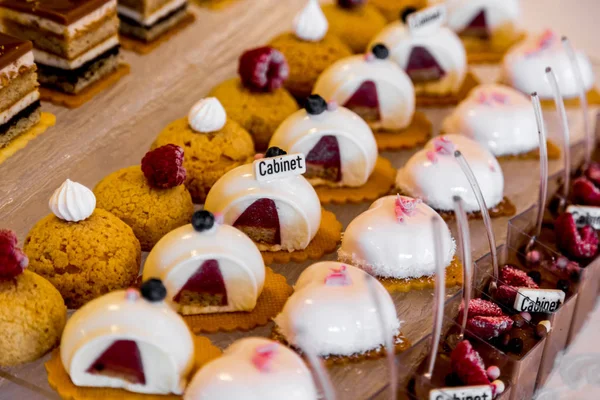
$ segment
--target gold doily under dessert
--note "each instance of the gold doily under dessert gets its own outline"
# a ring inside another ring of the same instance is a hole
[[[438,96],[434,95],[417,95],[416,102],[417,107],[440,107],[456,105],[466,98],[472,89],[479,85],[479,81],[473,73],[469,72],[466,75],[461,88],[457,93],[449,95]]]
[[[589,105],[600,105],[600,93],[594,88],[587,92],[587,100]],[[564,103],[566,108],[575,108],[580,107],[579,97],[574,98],[566,99],[565,98]],[[551,109],[555,109],[555,104],[553,99],[540,99],[541,104],[543,108]]]
[[[514,155],[507,155],[498,157],[499,160],[528,160],[535,159],[539,160],[539,149],[535,149],[526,153]],[[560,147],[553,142],[547,139],[547,149],[548,159],[555,160],[560,159],[561,151]]]
[[[500,203],[494,207],[488,209],[489,214],[491,218],[495,218],[502,217],[512,216],[516,214],[516,208],[512,202],[505,196]],[[445,221],[451,221],[455,219],[455,215],[453,211],[446,211],[436,210],[442,217]],[[475,212],[468,212],[467,215],[468,219],[481,219],[482,217],[480,210]]]
[[[463,40],[467,54],[467,58],[468,64],[493,64],[500,63],[503,59],[504,56],[509,49],[516,44],[526,38],[526,34],[522,34],[513,40],[511,44],[504,49],[501,50],[492,48],[491,44],[486,46],[480,39],[477,44],[477,48],[470,48],[468,43]]]
[[[423,144],[431,137],[432,129],[432,125],[424,113],[417,111],[414,115],[413,119],[408,127],[399,131],[390,131],[374,130],[374,135],[379,151],[390,150],[395,150],[413,148],[418,145]]]
[[[273,270],[267,267],[263,291],[259,297],[256,306],[252,312],[245,312],[215,313],[207,314],[185,315],[184,319],[190,328],[194,333],[206,332],[207,333],[213,333],[219,331],[226,331],[241,330],[246,331],[266,324],[281,311],[285,303],[293,291],[292,287],[288,284],[284,276],[274,273]]]
[[[435,276],[425,277],[409,279],[383,278],[377,278],[389,292],[407,292],[413,290],[433,289],[435,285]],[[452,260],[450,264],[446,269],[445,275],[446,287],[460,286],[463,282],[463,267],[456,255]]]
[[[46,131],[50,127],[54,126],[56,122],[56,118],[53,114],[42,111],[40,121],[26,132],[19,135],[6,146],[0,150],[0,164],[7,160],[10,157],[20,150],[26,147],[28,143]]]

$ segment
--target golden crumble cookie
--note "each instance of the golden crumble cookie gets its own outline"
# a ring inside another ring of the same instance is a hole
[[[319,42],[304,41],[297,38],[294,33],[285,33],[275,38],[269,45],[282,52],[288,62],[290,70],[290,75],[284,85],[289,91],[294,96],[298,99],[303,99],[309,96],[318,77],[325,69],[338,60],[352,55],[351,49],[336,36],[332,34],[328,34]]]
[[[130,226],[138,239],[143,251],[150,251],[158,241],[167,233],[174,229],[189,223],[194,210],[192,199],[190,194],[183,184],[181,185],[166,189],[155,188],[149,185],[140,167],[135,165],[115,172],[107,176],[98,183],[94,190],[97,202],[97,207],[109,211]]]
[[[24,251],[29,259],[29,269],[48,279],[61,293],[68,308],[78,308],[91,300],[114,290],[127,288],[135,282],[140,270],[141,252],[140,245],[131,228],[113,214],[97,207],[91,216],[85,220],[73,223],[64,221],[51,214],[47,215],[34,226],[25,240]]]
[[[186,185],[195,203],[203,203],[209,190],[220,177],[230,170],[253,160],[254,152],[254,145],[250,134],[236,122],[228,117],[226,124],[220,131],[211,133],[198,133],[189,128],[187,117],[175,121],[168,125],[157,137],[151,147],[153,149],[169,144],[175,144],[183,148],[185,153],[184,166],[187,171]]]
[[[291,114],[298,110],[298,106],[295,100],[288,91],[282,88],[271,92],[257,92],[251,91],[243,86],[239,78],[235,78],[226,81],[214,87],[207,97],[215,97],[219,100],[226,111],[228,116],[237,122],[252,135],[257,152],[266,150],[271,137],[279,125]]]
[[[10,280],[0,281],[0,367],[11,366],[33,361],[41,357],[58,344],[66,322],[66,308],[63,300],[57,289],[48,281],[35,273],[26,270],[21,274]]]
[[[369,4],[351,9],[347,9],[340,7],[335,4],[328,4],[321,7],[329,23],[329,31],[341,39],[351,48],[354,53],[361,53],[366,52],[368,45],[373,37],[381,31],[387,24],[386,18],[373,6]]]
[[[379,10],[389,22],[398,21],[402,12],[406,7],[413,7],[417,9],[425,8],[428,4],[428,0],[370,0],[370,4],[374,6],[379,9]]]

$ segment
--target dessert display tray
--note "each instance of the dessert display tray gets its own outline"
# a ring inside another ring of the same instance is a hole
[[[80,108],[71,110],[43,103],[44,110],[57,115],[57,125],[32,142],[24,149],[0,165],[0,218],[3,227],[15,230],[21,242],[34,223],[48,213],[47,201],[53,190],[68,178],[92,188],[104,176],[117,169],[138,163],[160,130],[170,122],[185,115],[192,104],[202,97],[217,83],[234,76],[238,57],[244,50],[266,42],[272,37],[289,28],[293,18],[305,0],[240,0],[220,10],[193,7],[197,22],[151,53],[143,56],[124,51],[124,59],[131,67],[131,74]],[[365,399],[374,397],[387,383],[387,370],[385,360],[370,360],[359,363],[330,368],[331,377],[340,399]],[[37,362],[14,368],[0,369],[0,400],[59,398],[48,385],[44,366],[47,356]],[[404,321],[402,332],[414,344],[431,332],[433,290],[416,290],[393,295],[399,317]],[[501,161],[505,179],[505,195],[516,205],[518,215],[535,203],[537,196],[538,164],[536,160]],[[583,117],[578,109],[569,109],[568,113],[571,130],[572,159],[574,165],[582,159]],[[243,336],[271,336],[272,323],[248,332],[219,333],[206,335],[218,346],[224,348]],[[472,220],[470,224],[474,260],[485,255],[489,250],[482,220]],[[354,217],[368,208],[370,203],[346,205],[325,205],[326,209],[334,212],[345,227]],[[303,269],[312,262],[272,265],[273,270],[285,276],[290,284],[294,283]],[[544,111],[549,138],[558,144],[562,143],[558,117],[554,111]],[[397,169],[417,150],[382,153]],[[505,242],[509,217],[492,220],[498,244]],[[434,124],[434,132],[438,132],[442,119],[451,109],[422,109]],[[484,82],[494,82],[498,72],[496,68],[480,67],[472,70]],[[556,183],[564,162],[560,160],[550,160],[550,174]],[[449,298],[457,294],[459,288],[451,288],[448,293]],[[595,110],[591,110],[589,118],[595,124]],[[335,253],[323,258],[335,260]]]

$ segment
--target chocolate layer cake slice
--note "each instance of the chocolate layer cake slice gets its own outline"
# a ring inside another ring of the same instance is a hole
[[[26,132],[40,121],[40,106],[37,76],[31,42],[15,38],[4,34],[0,34],[0,149],[6,147],[13,139]]]
[[[173,28],[185,19],[188,14],[188,0],[119,0],[118,7],[118,14],[121,21],[120,30],[122,34],[146,42],[152,41]]]
[[[77,94],[92,84],[113,73],[119,67],[119,45],[118,32],[119,24],[116,0],[0,0],[0,14],[5,32],[33,42],[33,51],[41,85],[72,94]]]

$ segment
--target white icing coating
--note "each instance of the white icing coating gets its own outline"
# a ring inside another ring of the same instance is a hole
[[[539,147],[537,127],[533,106],[529,98],[523,94],[505,85],[493,84],[485,84],[477,87],[470,92],[468,97],[460,103],[448,117],[443,121],[443,132],[448,133],[456,133],[465,135],[475,140],[492,152],[494,156],[516,155],[526,153]]]
[[[364,185],[373,171],[378,156],[377,145],[370,127],[355,113],[343,107],[338,107],[334,110],[326,111],[317,115],[309,115],[304,108],[291,115],[281,124],[272,137],[269,146],[277,146],[291,153],[302,153],[306,156],[323,136],[335,136],[339,145],[342,174],[341,181],[336,183],[339,186],[350,186],[354,187]],[[325,183],[320,178],[309,180],[314,184]]]
[[[325,280],[332,270],[344,266],[344,264],[330,261],[313,264],[304,270],[297,281],[294,294],[289,298],[282,311],[274,320],[280,331],[289,343],[302,349],[310,346],[319,356],[361,354],[380,347],[384,344],[385,338],[399,333],[400,325],[392,299],[382,284],[373,279],[373,285],[382,307],[378,309],[370,294],[366,279],[371,279],[363,270],[350,266],[346,266],[346,273],[352,283],[348,285],[326,285]],[[386,328],[383,332],[378,313],[382,313]]]
[[[274,201],[277,208],[280,225],[281,244],[276,246],[268,246],[258,245],[259,249],[284,250],[292,251],[306,248],[318,231],[321,220],[321,207],[319,199],[313,187],[301,174],[284,178],[261,181],[255,179],[252,164],[247,164],[229,171],[216,182],[207,195],[204,208],[214,213],[222,213],[226,224],[232,225],[243,212],[255,201],[262,198],[267,198]]]
[[[304,8],[296,17],[294,21],[294,30],[297,37],[302,40],[316,42],[322,40],[328,32],[328,22],[319,4],[318,0],[307,0],[306,6]]]
[[[467,74],[467,62],[465,49],[459,37],[450,29],[443,27],[428,35],[412,35],[406,26],[397,20],[385,27],[372,41],[369,48],[379,43],[386,45],[390,51],[390,58],[402,68],[406,70],[412,48],[416,46],[425,47],[437,61],[440,66],[446,71],[446,75],[439,81],[415,84],[416,94],[429,93],[455,93],[459,91]]]
[[[55,190],[49,201],[49,207],[55,216],[65,221],[72,222],[77,222],[86,219],[92,215],[96,205],[96,199],[94,193],[88,188],[78,183],[67,179],[59,188]]]
[[[435,253],[431,220],[434,216],[447,228],[442,235],[443,260],[445,265],[450,265],[456,249],[455,243],[446,224],[438,213],[422,202],[417,204],[415,210],[401,222],[397,220],[395,210],[397,196],[386,196],[375,201],[368,210],[359,215],[350,223],[345,231],[338,254],[340,261],[349,263],[365,270],[372,275],[389,278],[416,278],[435,275]],[[411,199],[402,195],[402,199]]]
[[[20,57],[16,60],[0,70],[0,76],[4,76],[9,79],[13,79],[18,76],[20,68],[28,68],[34,65],[34,58],[33,53],[34,52],[30,51]],[[0,89],[9,85],[12,82],[8,81],[4,86],[4,80],[0,80]]]
[[[214,97],[210,97],[199,100],[190,110],[188,117],[188,121],[191,128],[197,132],[207,133],[216,132],[222,129],[226,123],[227,117],[226,113],[222,105],[218,99]]]
[[[78,386],[122,388],[129,391],[156,394],[183,393],[188,375],[194,363],[194,344],[192,335],[183,319],[164,302],[151,303],[142,298],[126,299],[126,291],[115,291],[89,302],[73,314],[67,323],[61,339],[60,353],[62,362],[73,383]],[[88,369],[106,349],[117,340],[134,340],[140,351],[146,381],[145,385],[131,383],[120,378],[88,373]]]
[[[579,90],[578,82],[570,63],[568,55],[563,49],[560,36],[547,30],[543,35],[529,35],[527,39],[513,47],[504,57],[502,74],[505,82],[526,94],[537,92],[539,97],[543,99],[553,99],[552,88],[546,78],[545,69],[550,66],[556,75],[563,98],[577,98]],[[594,74],[590,60],[581,50],[575,50],[576,57],[581,73],[586,92],[594,87]]]
[[[497,28],[507,24],[518,25],[519,19],[521,14],[519,0],[448,0],[445,2],[447,9],[447,24],[449,28],[458,33],[464,30],[481,11],[485,12],[486,21],[487,27],[493,32]]]
[[[190,223],[172,231],[160,239],[149,254],[144,266],[143,281],[155,277],[161,279],[167,289],[167,299],[172,302],[174,297],[203,263],[208,260],[217,260],[223,277],[227,294],[227,306],[207,306],[199,313],[206,313],[240,311],[252,311],[263,288],[265,277],[265,266],[261,255],[254,242],[243,233],[234,227],[215,224],[211,229],[201,232],[196,232]]]
[[[375,83],[379,104],[379,111],[381,120],[370,124],[373,128],[378,129],[400,130],[406,127],[411,123],[415,110],[415,89],[408,75],[391,60],[383,60],[375,58],[371,60],[365,60],[364,56],[357,55],[340,60],[329,67],[321,74],[316,83],[313,92],[322,96],[328,101],[335,101],[341,105],[345,104],[365,81],[371,81]]]
[[[119,4],[117,8],[119,15],[122,15],[134,20],[147,27],[153,25],[160,19],[179,8],[188,3],[188,0],[173,0],[166,3],[162,6],[151,13],[141,13],[123,5]]]
[[[119,40],[118,35],[114,35],[75,58],[70,60],[44,51],[36,48],[32,49],[36,62],[46,65],[62,69],[69,70],[77,69],[87,62],[92,60],[102,54],[116,46],[119,45]]]
[[[398,172],[396,180],[396,187],[404,193],[413,197],[421,198],[434,209],[446,211],[453,210],[453,197],[458,195],[463,199],[466,212],[475,212],[480,210],[477,200],[465,175],[453,154],[445,155],[438,155],[436,163],[430,160],[427,152],[433,152],[434,143],[439,137],[429,141],[423,149],[412,156]],[[495,157],[478,143],[462,135],[443,135],[443,137],[449,139],[457,149],[461,151],[474,173],[482,192],[488,209],[498,205],[503,199],[504,178],[501,168]]]
[[[11,120],[14,116],[39,99],[40,95],[39,91],[38,92],[37,88],[23,97],[7,109],[0,113],[0,124],[3,124]]]
[[[252,337],[236,341],[226,349],[222,357],[217,358],[206,365],[195,375],[188,387],[184,396],[184,400],[315,400],[319,398],[310,372],[302,360],[295,352],[280,344],[264,338]],[[261,371],[253,364],[252,359],[258,350],[267,346],[272,346],[274,355],[269,364],[268,371]]]

